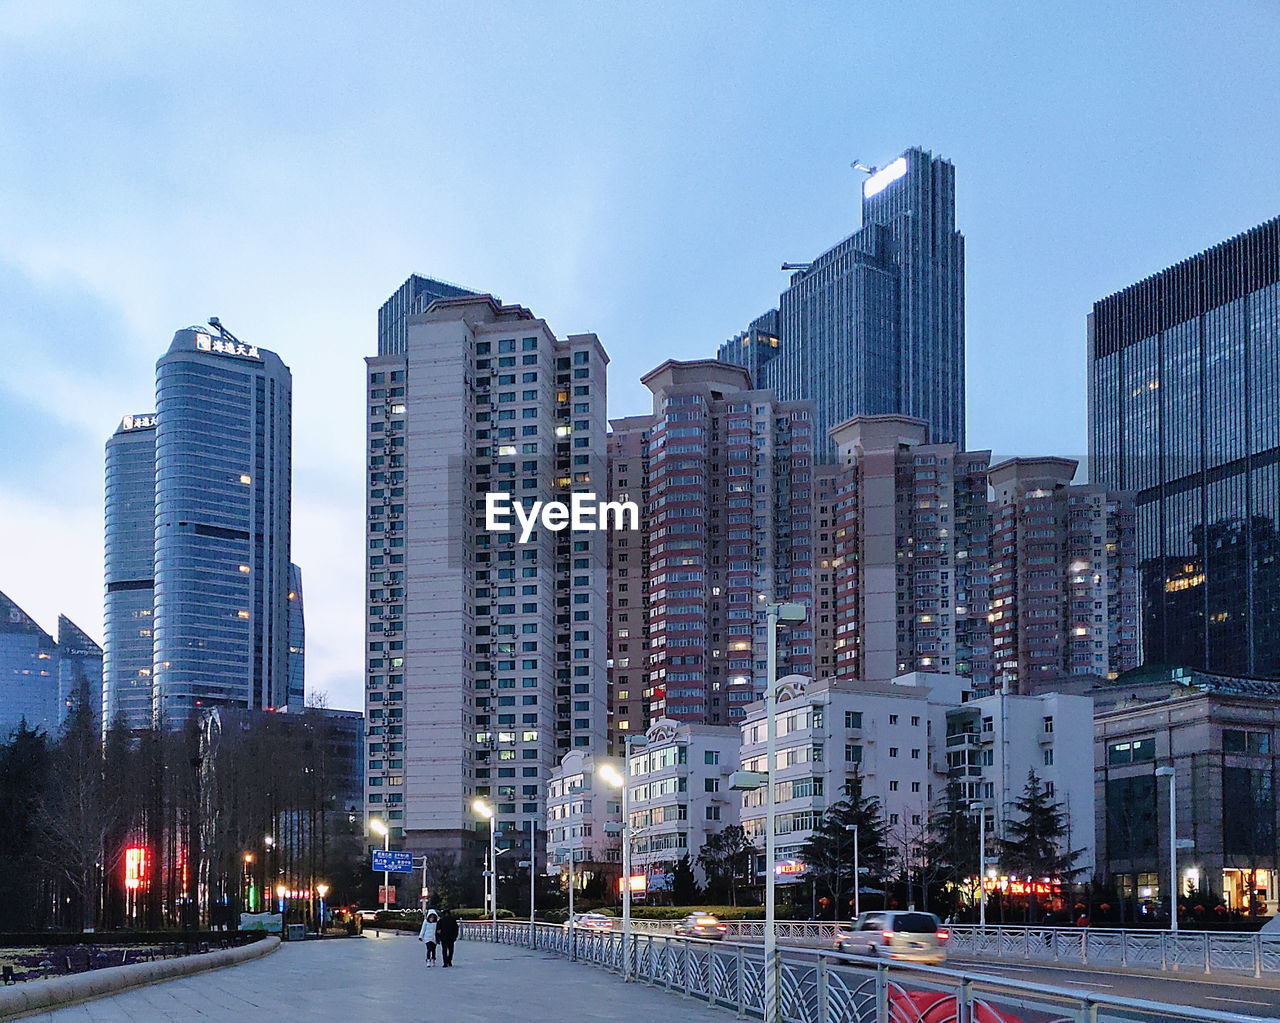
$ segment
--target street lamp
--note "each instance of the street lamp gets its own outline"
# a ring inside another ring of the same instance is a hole
[[[389,829],[384,822],[376,818],[370,818],[369,827],[372,832],[383,837],[384,843],[384,852],[389,850]],[[389,871],[384,870],[382,909],[385,913],[389,909],[388,890],[390,886],[389,879]]]
[[[980,890],[980,927],[985,930],[986,922],[986,904],[987,900],[985,883],[986,877],[986,809],[985,804],[981,802],[973,802],[969,804],[969,811],[979,814],[980,830],[979,853],[979,870],[978,875]]]
[[[485,818],[489,821],[489,860],[488,883],[490,895],[491,919],[491,941],[496,944],[497,940],[497,913],[496,890],[497,879],[496,868],[496,813],[494,807],[477,798],[472,805],[474,812],[479,816]]]
[[[528,822],[529,826],[529,859],[518,864],[522,867],[528,866],[530,877],[530,888],[529,947],[536,948],[536,821],[531,817]]]
[[[623,982],[629,981],[631,956],[630,945],[631,917],[631,842],[632,832],[630,818],[629,795],[630,755],[632,747],[640,747],[647,743],[646,737],[638,736],[625,736],[624,745],[623,770],[619,772],[612,764],[601,765],[597,771],[607,783],[621,789],[621,807],[622,871],[623,877],[622,894]]]
[[[1175,770],[1172,766],[1156,768],[1155,777],[1167,777],[1169,781],[1169,822],[1170,926],[1171,931],[1177,932],[1178,928],[1177,902],[1178,896],[1177,869],[1176,785],[1176,777]]]
[[[277,884],[275,889],[278,900],[278,908],[283,918],[285,912],[285,902],[288,890],[285,883],[281,882]]]
[[[765,813],[766,856],[764,952],[765,969],[764,1000],[764,1023],[778,1023],[780,975],[776,941],[776,841],[774,816],[775,796],[775,772],[777,661],[777,627],[779,623],[799,623],[806,619],[805,605],[789,602],[768,604],[766,608],[767,644],[765,711],[767,722],[766,756],[767,770]]]
[[[325,926],[325,899],[330,889],[329,885],[321,883],[315,886],[315,891],[319,900],[319,933],[323,934]]]

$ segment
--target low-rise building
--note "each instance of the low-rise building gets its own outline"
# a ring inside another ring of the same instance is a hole
[[[737,727],[684,723],[664,718],[655,721],[645,733],[645,744],[630,756],[629,771],[633,874],[648,874],[650,890],[662,891],[673,864],[688,853],[700,883],[705,882],[705,873],[696,861],[708,838],[739,821],[739,794],[730,791],[729,778],[738,767],[740,731]]]
[[[1280,683],[1180,668],[1129,672],[1099,691],[1094,742],[1098,871],[1125,904],[1142,903],[1159,906],[1169,890],[1169,781],[1155,772],[1171,766],[1176,792],[1178,855],[1180,901],[1194,890],[1195,902],[1210,913],[1219,894],[1230,910],[1274,913],[1280,910],[1280,828],[1275,787],[1280,753]]]
[[[547,831],[546,864],[549,873],[567,873],[571,856],[575,867],[575,885],[581,890],[603,878],[604,885],[611,885],[620,872],[621,856],[620,838],[607,833],[605,825],[612,822],[621,823],[621,793],[597,775],[598,767],[614,761],[580,750],[571,750],[551,772],[547,794]]]

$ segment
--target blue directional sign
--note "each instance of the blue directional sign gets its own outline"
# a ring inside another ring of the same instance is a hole
[[[413,869],[413,854],[408,851],[373,850],[372,857],[372,870],[380,872],[403,873],[410,873]]]

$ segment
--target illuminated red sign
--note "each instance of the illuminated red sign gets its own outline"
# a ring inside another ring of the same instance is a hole
[[[137,890],[143,887],[147,881],[148,871],[148,861],[146,849],[142,847],[128,847],[125,852],[125,887],[130,890]]]

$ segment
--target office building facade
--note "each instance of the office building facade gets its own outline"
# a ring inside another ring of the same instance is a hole
[[[271,710],[288,705],[288,661],[291,486],[291,374],[275,353],[242,343],[217,330],[195,327],[178,331],[167,354],[158,361],[155,465],[154,713],[157,723],[175,727],[201,707],[224,705]]]
[[[102,710],[104,658],[103,648],[65,615],[59,615],[57,629],[58,663],[58,720],[61,724],[80,698],[86,699],[95,722],[100,721]]]
[[[606,652],[607,533],[537,528],[527,537],[488,528],[487,494],[509,495],[524,506],[604,490],[606,478],[606,355],[594,334],[557,338],[546,324],[522,307],[499,304],[491,295],[442,297],[406,320],[404,347],[367,359],[368,437],[366,680],[367,736],[366,816],[385,820],[396,847],[458,855],[484,841],[489,824],[471,808],[475,797],[493,801],[504,847],[518,846],[528,857],[531,827],[541,845],[548,780],[564,754],[572,750],[604,754],[608,740]]]
[[[9,597],[0,592],[0,735],[4,740],[23,723],[30,728],[40,728],[55,734],[60,721],[59,700],[58,643]]]
[[[126,415],[106,443],[105,459],[103,720],[106,728],[117,721],[130,730],[148,729],[153,724],[153,661],[155,521],[155,451],[156,417],[153,413]]]
[[[995,686],[1007,692],[1032,694],[1052,685],[1063,676],[1092,675],[1108,679],[1137,666],[1139,660],[1137,559],[1133,495],[1089,484],[1072,484],[1078,463],[1065,458],[1015,458],[992,467],[989,476],[992,494],[990,614]]]
[[[1280,218],[1276,218],[1096,303],[1088,321],[1091,479],[1110,489],[1135,491],[1141,583],[1144,660],[1244,676],[1280,677],[1280,342]]]
[[[781,400],[812,400],[820,451],[833,456],[828,432],[842,421],[860,415],[900,414],[925,420],[935,441],[965,445],[964,238],[955,228],[955,174],[953,164],[915,147],[866,179],[862,191],[862,228],[811,262],[796,268],[776,310],[756,319],[747,330],[720,347],[719,359],[749,368],[756,386],[774,390]]]

